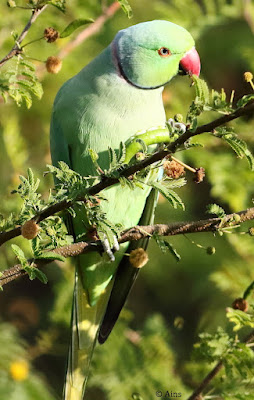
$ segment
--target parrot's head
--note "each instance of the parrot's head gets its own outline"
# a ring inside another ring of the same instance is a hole
[[[189,32],[182,27],[173,23],[162,20],[156,20],[138,24],[118,32],[112,44],[114,59],[120,73],[124,79],[136,87],[144,89],[152,89],[163,86],[173,78],[177,73],[184,74],[195,75],[199,76],[200,70],[200,61],[199,56],[194,46],[194,41]]]

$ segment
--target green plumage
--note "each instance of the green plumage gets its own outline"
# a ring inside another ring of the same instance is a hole
[[[147,129],[165,126],[165,115],[161,94],[164,86],[179,70],[179,63],[184,54],[193,47],[194,43],[189,33],[182,28],[166,21],[154,21],[134,26],[119,32],[111,45],[107,48],[78,74],[64,84],[57,95],[54,105],[51,127],[51,148],[53,164],[57,165],[58,161],[64,161],[74,170],[85,176],[97,174],[89,154],[89,149],[95,150],[99,155],[99,164],[103,170],[108,168],[108,146],[118,151],[121,141],[126,142],[129,137]],[[108,261],[106,256],[92,253],[79,257],[76,269],[76,280],[74,294],[72,322],[72,338],[70,348],[64,400],[81,400],[84,392],[90,360],[99,326],[105,313],[116,270],[128,246],[124,244],[116,254],[116,261],[112,263]],[[144,189],[123,187],[117,185],[103,191],[103,196],[107,199],[101,202],[100,207],[106,214],[109,221],[122,224],[124,228],[138,224],[143,213],[143,224],[152,220],[154,195],[150,196],[152,207],[149,203],[149,212],[144,212],[145,205],[150,192],[150,188]],[[117,278],[106,315],[103,327],[107,326],[107,314],[115,322],[134,279],[126,279],[121,277],[124,296],[121,295]],[[85,213],[79,212],[77,217],[71,222],[76,236],[89,229]],[[167,59],[159,56],[158,50],[162,47],[168,47],[172,54]],[[118,292],[121,298],[118,306],[117,302]],[[103,332],[103,337],[108,336],[109,332]],[[129,263],[126,256],[124,262]]]

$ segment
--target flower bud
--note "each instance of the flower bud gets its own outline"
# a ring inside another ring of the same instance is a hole
[[[29,371],[29,367],[28,363],[24,360],[18,360],[20,361],[15,361],[11,363],[9,371],[11,376],[13,380],[17,381],[21,381],[25,380],[28,376]]]
[[[248,81],[248,83],[252,81],[253,77],[253,74],[250,72],[245,72],[244,74],[244,78],[247,83]]]
[[[149,259],[146,251],[142,248],[137,248],[139,249],[132,250],[129,257],[129,260],[133,267],[137,268],[141,268],[147,263]]]
[[[21,228],[21,235],[25,238],[29,240],[34,238],[38,235],[39,229],[39,225],[33,220],[29,220],[28,222],[27,220]]]
[[[215,254],[216,250],[216,248],[214,247],[210,247],[212,246],[206,248],[206,252],[208,255],[212,255]]]
[[[62,62],[60,58],[53,56],[49,56],[46,62],[46,68],[49,73],[57,74],[61,69],[62,65]]]

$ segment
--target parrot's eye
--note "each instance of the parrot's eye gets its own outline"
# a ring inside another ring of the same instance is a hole
[[[171,53],[169,49],[165,47],[161,47],[158,51],[158,54],[162,57],[167,57],[171,55]]]

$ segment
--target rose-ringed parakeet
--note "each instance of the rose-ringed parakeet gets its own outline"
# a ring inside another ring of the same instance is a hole
[[[59,91],[55,100],[51,125],[51,149],[53,165],[57,165],[59,161],[64,161],[72,169],[84,176],[98,175],[91,159],[89,150],[93,149],[99,156],[98,163],[103,170],[109,167],[108,146],[117,151],[121,142],[125,142],[132,136],[142,131],[165,126],[166,119],[162,99],[163,86],[181,71],[187,74],[200,74],[200,62],[192,36],[183,28],[168,21],[156,20],[135,25],[118,32],[111,44],[75,76],[65,83]],[[72,316],[72,330],[64,395],[64,399],[73,400],[83,399],[90,361],[97,336],[99,342],[103,343],[111,332],[137,274],[137,269],[132,267],[126,254],[132,249],[147,246],[147,239],[138,243],[122,244],[115,254],[115,261],[110,260],[104,255],[94,252],[78,257],[76,268]],[[132,189],[128,186],[123,187],[118,184],[103,191],[100,206],[108,220],[125,228],[140,224],[152,223],[157,194],[149,187]],[[77,212],[77,217],[72,220],[72,230],[76,236],[90,229],[85,210]]]

